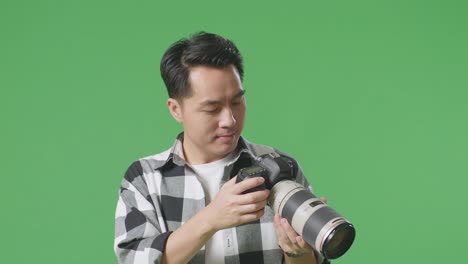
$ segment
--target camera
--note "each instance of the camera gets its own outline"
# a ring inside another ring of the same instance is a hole
[[[269,189],[268,205],[277,213],[286,218],[296,232],[302,236],[306,242],[319,252],[327,259],[336,259],[343,255],[351,246],[355,237],[355,230],[354,226],[336,211],[324,203],[311,192],[302,185],[294,181],[294,174],[296,163],[291,159],[285,156],[281,156],[276,153],[270,153],[259,157],[252,166],[240,169],[236,179],[236,183],[248,178],[259,177],[263,177],[265,180],[263,184],[247,191],[245,193],[265,189]]]

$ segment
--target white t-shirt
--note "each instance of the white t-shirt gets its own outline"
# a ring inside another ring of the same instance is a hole
[[[236,152],[233,152],[227,156],[223,159],[204,164],[194,165],[190,165],[196,173],[197,177],[201,184],[205,192],[205,196],[206,204],[210,203],[219,191],[220,183],[224,173],[224,169],[227,164],[233,161],[234,157],[236,156]],[[209,239],[205,245],[205,263],[224,264],[224,253],[223,236],[222,229],[213,235],[211,239]]]

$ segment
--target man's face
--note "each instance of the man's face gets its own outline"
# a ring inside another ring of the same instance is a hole
[[[181,122],[184,128],[184,141],[183,145],[185,158],[190,164],[199,164],[206,163],[220,159],[232,152],[236,147],[243,128],[246,110],[246,105],[241,80],[235,67],[231,65],[224,68],[217,68],[205,66],[198,66],[190,68],[189,81],[192,91],[192,96],[187,98],[182,98],[177,101],[171,98],[167,101],[171,113],[177,121]]]

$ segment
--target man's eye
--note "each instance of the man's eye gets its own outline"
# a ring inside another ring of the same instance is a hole
[[[211,113],[215,113],[219,111],[219,109],[218,108],[215,108],[211,109],[205,109],[204,112]]]
[[[236,101],[232,102],[232,105],[239,105],[243,102],[239,101]]]

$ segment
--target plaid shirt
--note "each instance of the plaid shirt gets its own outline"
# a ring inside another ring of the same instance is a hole
[[[115,218],[115,234],[114,247],[119,263],[132,264],[160,263],[166,241],[171,233],[191,218],[205,206],[205,194],[202,187],[190,165],[186,163],[183,157],[182,144],[183,133],[181,133],[172,147],[162,153],[140,159],[132,164],[126,172],[121,185]],[[266,263],[271,264],[284,262],[283,251],[279,248],[273,224],[274,211],[267,205],[264,215],[257,221],[222,230],[224,238],[224,252],[226,264],[252,263]],[[241,137],[239,141],[237,155],[233,161],[225,166],[224,173],[220,186],[236,175],[240,169],[252,165],[254,157],[274,152],[283,155],[288,155],[271,147],[251,143]],[[296,181],[308,188],[312,189],[296,162],[295,176]],[[188,263],[205,263],[204,256],[205,246]],[[321,262],[322,257],[316,253]]]

